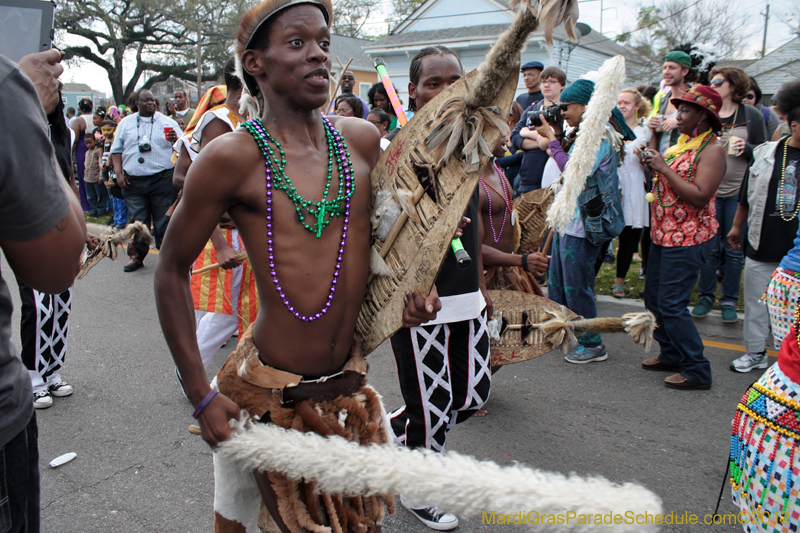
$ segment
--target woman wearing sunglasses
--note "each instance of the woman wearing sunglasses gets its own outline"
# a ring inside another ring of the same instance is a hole
[[[726,149],[726,172],[717,192],[715,203],[719,232],[712,240],[707,259],[701,270],[698,285],[699,301],[692,311],[692,316],[703,319],[712,309],[717,288],[717,270],[721,269],[722,296],[720,300],[723,322],[736,322],[738,318],[736,310],[743,266],[742,248],[734,249],[725,238],[732,226],[738,205],[738,195],[743,179],[752,160],[753,148],[767,141],[766,130],[763,118],[758,110],[742,103],[750,88],[750,78],[743,70],[736,67],[725,66],[712,68],[710,86],[722,97],[722,105],[718,115],[723,127],[720,139]],[[719,264],[724,249],[724,265]]]
[[[767,138],[774,140],[773,136],[780,123],[780,119],[772,109],[760,103],[762,99],[763,95],[755,79],[750,77],[750,88],[743,100],[744,105],[752,106],[760,111],[764,120],[767,132]]]

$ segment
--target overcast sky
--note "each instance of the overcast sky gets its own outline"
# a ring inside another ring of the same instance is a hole
[[[749,2],[742,0],[731,0],[730,4],[733,11],[750,21],[746,38],[744,57],[748,58],[757,57],[761,48],[764,24],[764,17],[759,14],[766,10],[767,1]],[[602,0],[603,15],[602,24],[603,33],[610,38],[623,31],[635,29],[637,7],[632,7],[630,0]],[[789,41],[792,37],[788,26],[779,20],[778,15],[785,16],[790,12],[793,0],[770,0],[770,16],[767,37],[767,52]],[[91,63],[86,63],[78,67],[68,67],[62,78],[67,82],[75,82],[86,83],[96,90],[111,95],[111,88],[104,70]],[[580,3],[580,20],[599,32],[600,26],[601,0],[582,1]],[[379,33],[386,30],[386,23],[382,21],[386,14],[377,13],[364,28],[368,33]],[[382,7],[390,6],[390,0],[381,0]]]

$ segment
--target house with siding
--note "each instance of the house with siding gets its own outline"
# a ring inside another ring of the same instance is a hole
[[[484,59],[491,46],[512,21],[516,13],[509,8],[508,0],[427,0],[411,15],[386,37],[366,44],[363,50],[372,57],[382,57],[398,94],[405,104],[408,100],[409,65],[414,55],[424,47],[438,44],[449,47],[459,58],[466,72],[475,69]],[[624,48],[601,34],[593,30],[576,43],[569,41],[563,28],[559,27],[554,31],[553,44],[546,44],[542,31],[533,33],[521,57],[522,64],[528,61],[540,61],[546,66],[554,65],[565,71],[569,82],[576,80],[584,73],[598,69],[605,60],[618,54],[626,55],[626,60],[635,60]],[[517,94],[526,90],[520,75]]]
[[[367,94],[372,85],[379,80],[377,73],[372,64],[372,59],[364,52],[364,47],[372,42],[367,40],[333,34],[331,38],[332,72],[338,80],[342,70],[337,59],[344,65],[352,58],[349,68],[353,72],[356,82],[353,92],[364,100],[368,101]]]
[[[762,104],[768,105],[771,99],[784,83],[800,79],[800,37],[796,37],[767,54],[763,58],[752,60],[719,60],[719,66],[729,65],[741,68],[756,80],[763,94]]]

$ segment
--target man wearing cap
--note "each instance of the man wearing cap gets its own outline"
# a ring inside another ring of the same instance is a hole
[[[692,74],[692,60],[690,55],[682,51],[674,50],[666,54],[662,70],[662,87],[654,97],[649,126],[656,134],[652,136],[651,147],[656,148],[663,154],[666,149],[676,143],[680,134],[677,129],[677,123],[676,119],[677,109],[670,103],[670,98],[680,98],[691,86],[688,79]]]
[[[245,84],[241,101],[252,119],[205,145],[189,169],[182,198],[170,222],[157,267],[155,290],[160,323],[206,441],[212,448],[232,435],[229,422],[245,410],[254,421],[296,430],[338,435],[363,445],[387,443],[380,400],[366,380],[366,363],[354,338],[356,321],[366,292],[371,240],[371,195],[369,174],[381,155],[378,130],[362,118],[322,116],[320,109],[329,99],[333,8],[329,0],[264,0],[244,14],[235,39],[236,71]],[[277,471],[244,473],[236,464],[215,454],[215,533],[257,531],[262,501],[281,532],[319,530],[378,533],[391,495],[351,496],[318,493],[312,484],[292,480]],[[260,312],[218,374],[211,388],[201,359],[195,334],[193,306],[187,272],[226,210],[238,228],[259,288]],[[402,324],[409,328],[435,318],[440,304],[435,292],[427,298],[412,290],[406,296]]]
[[[528,92],[519,95],[516,100],[524,109],[528,109],[529,106],[543,99],[543,95],[540,89],[540,75],[545,66],[539,61],[530,61],[521,66],[521,71],[523,75],[523,80]]]
[[[368,103],[359,96],[353,93],[353,90],[356,82],[354,74],[352,70],[347,70],[342,74],[341,87],[341,96],[354,96],[362,102],[363,106],[363,118],[366,120],[370,110]]]

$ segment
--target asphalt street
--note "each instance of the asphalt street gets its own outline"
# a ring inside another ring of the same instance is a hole
[[[156,314],[153,287],[155,255],[148,256],[145,268],[133,273],[122,273],[123,261],[103,260],[85,279],[75,282],[67,361],[61,375],[76,388],[73,396],[55,399],[54,407],[38,411],[43,533],[123,532],[205,533],[212,530],[213,478],[211,451],[201,438],[188,433],[193,408],[181,394]],[[705,350],[713,368],[714,384],[710,391],[679,391],[666,389],[661,382],[667,374],[640,370],[639,363],[648,356],[624,335],[603,336],[610,355],[606,362],[583,365],[568,365],[560,354],[552,353],[528,362],[507,366],[494,376],[488,416],[472,419],[449,433],[448,449],[505,465],[520,464],[549,471],[607,478],[615,482],[639,482],[662,497],[665,512],[697,514],[701,524],[663,526],[662,531],[741,531],[741,527],[701,525],[705,515],[712,513],[726,468],[732,417],[738,400],[759,373],[735,374],[727,366],[741,354],[729,346],[741,344],[741,323],[724,326],[716,315],[697,323],[705,339],[718,345]],[[371,381],[390,410],[402,405],[391,348],[386,343],[369,357]],[[399,504],[397,514],[386,521],[384,532],[429,532]],[[481,509],[476,509],[471,518],[462,518],[458,532],[521,531],[525,527],[482,524]],[[601,316],[617,316],[643,305],[639,302],[622,303],[601,297],[598,305]],[[235,344],[235,337],[217,355],[208,371],[213,376]],[[49,460],[68,452],[78,453],[76,460],[55,469],[48,467]],[[18,322],[19,299],[10,269],[3,258],[2,272],[14,295]],[[720,511],[736,512],[726,485]],[[17,322],[14,337],[19,344]]]

